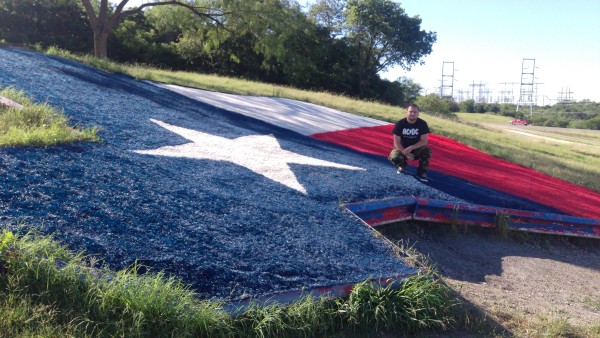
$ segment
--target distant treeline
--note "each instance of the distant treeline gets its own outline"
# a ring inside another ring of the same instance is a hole
[[[467,100],[457,103],[449,99],[440,99],[435,93],[430,95],[418,97],[416,101],[422,109],[430,113],[452,118],[455,112],[472,113],[487,113],[505,116],[513,118],[524,118],[530,121],[532,125],[555,127],[600,130],[600,103],[587,100],[576,102],[565,102],[552,105],[542,106],[535,106],[531,110],[529,106],[520,106],[518,112],[516,104],[506,103],[483,103],[472,100]]]
[[[487,104],[475,103],[471,100],[458,103],[461,112],[486,112],[501,115],[528,119],[533,125],[554,127],[588,129],[600,130],[600,103],[588,101],[558,103],[550,106],[535,106],[531,110],[529,106],[519,107],[518,113],[516,105],[512,104],[503,104],[491,103]]]
[[[247,0],[187,0],[186,3],[213,15],[214,21],[207,16],[198,16],[186,7],[173,5],[148,7],[136,14],[128,17],[116,25],[109,36],[107,54],[110,59],[118,62],[137,63],[174,70],[183,70],[237,77],[305,89],[329,92],[401,106],[405,106],[416,99],[422,87],[406,77],[390,82],[377,75],[391,66],[410,68],[431,52],[436,34],[420,30],[421,19],[417,16],[409,17],[398,4],[389,0],[322,0],[312,5],[309,11],[304,11],[296,1],[282,0],[251,1]],[[72,52],[94,54],[93,30],[81,0],[0,0],[0,41],[21,44],[36,44],[42,47],[55,46]],[[99,8],[101,0],[94,0],[90,2]],[[108,12],[116,9],[115,4]]]

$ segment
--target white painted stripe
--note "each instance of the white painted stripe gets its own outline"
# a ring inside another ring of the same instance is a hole
[[[3,96],[0,96],[0,104],[10,108],[14,108],[18,110],[19,110],[23,109],[23,105],[20,104],[14,101]]]
[[[152,122],[193,142],[174,146],[165,146],[157,149],[147,150],[135,150],[136,153],[158,156],[179,157],[198,159],[209,159],[219,161],[228,161],[244,167],[267,178],[307,195],[306,189],[299,182],[288,164],[302,164],[351,170],[366,170],[366,169],[323,160],[306,156],[287,150],[282,149],[277,139],[271,135],[251,135],[230,139],[193,130],[169,124],[162,121],[151,119]]]
[[[151,83],[160,87],[165,88],[202,102],[230,111],[242,114],[284,128],[306,135],[356,128],[386,125],[390,123],[369,118],[362,117],[310,103],[284,98],[227,94],[167,84]]]

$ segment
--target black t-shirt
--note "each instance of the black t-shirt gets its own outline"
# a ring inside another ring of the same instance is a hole
[[[401,137],[401,143],[404,148],[408,147],[415,144],[420,141],[421,134],[422,135],[430,133],[427,123],[418,117],[415,123],[411,124],[407,121],[407,118],[403,118],[396,123],[392,133]]]

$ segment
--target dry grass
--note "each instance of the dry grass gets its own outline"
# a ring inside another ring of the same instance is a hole
[[[494,320],[502,324],[504,328],[512,333],[512,335],[519,337],[549,337],[592,338],[600,337],[600,323],[591,326],[585,325],[575,325],[570,323],[568,318],[559,313],[555,313],[551,311],[545,314],[532,316],[508,310],[500,307],[489,312],[489,316]]]

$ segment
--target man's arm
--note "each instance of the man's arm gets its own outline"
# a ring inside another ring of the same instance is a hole
[[[405,150],[404,149],[401,143],[401,137],[395,134],[393,134],[393,138],[394,146],[395,148],[401,151]]]
[[[424,134],[420,136],[420,140],[416,143],[415,144],[403,149],[399,148],[405,156],[408,156],[412,151],[413,150],[421,147],[427,145],[428,141],[428,134]],[[396,135],[394,135],[394,143],[396,143]]]

